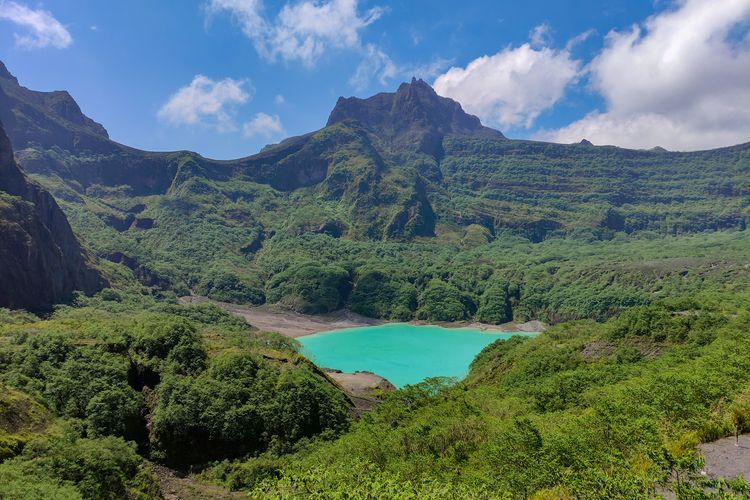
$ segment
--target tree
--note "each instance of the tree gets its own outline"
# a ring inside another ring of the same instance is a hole
[[[509,294],[509,284],[504,281],[498,280],[491,282],[482,295],[480,299],[480,306],[477,312],[477,319],[481,322],[493,324],[500,324],[508,322],[512,320],[512,311]]]
[[[280,302],[291,307],[296,311],[308,314],[330,312],[342,307],[349,293],[351,286],[348,272],[341,267],[330,265],[323,265],[316,263],[305,263],[293,266],[275,276],[269,281],[267,294],[269,302]]]
[[[386,318],[395,318],[405,320],[411,318],[416,307],[416,290],[411,283],[394,277],[393,272],[377,269],[366,269],[359,272],[351,297],[351,309],[355,312],[371,317]]]
[[[426,286],[419,299],[419,308],[416,315],[420,319],[438,321],[454,321],[466,319],[467,312],[461,292],[453,285],[437,279],[432,279]]]

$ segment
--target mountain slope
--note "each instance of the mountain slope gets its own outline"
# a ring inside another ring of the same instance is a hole
[[[50,194],[26,179],[14,161],[11,146],[4,132],[0,126],[0,306],[36,310],[42,309],[64,300],[75,290],[92,293],[102,288],[105,282],[89,261],[75,237],[64,215]]]
[[[421,303],[433,281],[448,281],[459,290],[448,289],[462,318],[477,315],[485,288],[494,280],[510,285],[506,298],[520,318],[604,316],[619,308],[648,301],[665,286],[679,286],[684,257],[694,257],[702,235],[648,253],[658,259],[656,280],[623,249],[626,244],[641,249],[640,241],[723,230],[744,230],[750,217],[750,144],[699,152],[640,151],[581,143],[566,145],[508,139],[463,111],[457,102],[439,96],[421,79],[402,84],[396,91],[367,98],[340,98],[323,129],[271,145],[255,155],[228,161],[211,160],[191,152],[146,152],[112,142],[91,119],[39,105],[50,100],[50,94],[24,89],[12,75],[0,72],[0,90],[13,98],[1,101],[0,116],[13,115],[20,126],[8,131],[21,166],[56,196],[78,233],[84,236],[98,255],[129,266],[146,284],[194,291],[225,300],[259,303],[288,289],[284,303],[295,303],[301,291],[320,290],[310,277],[348,275],[337,300],[302,302],[343,304],[369,314],[410,318],[417,314]],[[696,281],[721,269],[735,274],[739,265],[732,247],[730,259],[718,264],[710,259],[694,265]],[[377,307],[359,302],[358,288],[364,280],[381,293]],[[79,140],[62,137],[51,147],[42,131],[61,124]],[[594,242],[610,251],[613,261],[589,259]],[[599,292],[581,302],[567,283]],[[735,235],[720,236],[711,241],[734,241]],[[561,237],[570,251],[559,251]]]
[[[65,149],[89,149],[93,151],[102,152],[109,150],[108,135],[103,126],[84,115],[75,101],[67,91],[43,92],[34,92],[20,86],[17,80],[0,61],[0,118],[8,135],[12,137],[14,144],[37,144],[43,147],[51,147],[55,146]]]

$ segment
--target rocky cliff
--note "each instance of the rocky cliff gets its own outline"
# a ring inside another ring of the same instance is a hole
[[[73,233],[65,216],[51,195],[40,187],[27,179],[16,164],[9,140],[0,125],[0,306],[38,311],[49,308],[52,304],[64,301],[69,298],[75,289],[91,294],[105,286],[106,282],[92,264]]]

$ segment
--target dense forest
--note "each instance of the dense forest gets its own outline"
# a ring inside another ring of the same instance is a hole
[[[54,296],[0,310],[0,498],[161,498],[158,466],[177,471],[216,497],[237,491],[254,498],[643,498],[673,494],[686,498],[749,496],[750,486],[741,479],[712,480],[701,475],[699,444],[750,431],[750,258],[746,226],[750,213],[750,144],[700,152],[637,151],[585,143],[565,145],[506,139],[418,80],[369,99],[340,99],[325,128],[269,146],[252,157],[220,162],[190,152],[146,153],[111,141],[103,127],[83,114],[68,92],[36,92],[22,87],[0,62],[0,118],[15,151],[15,162],[6,146],[7,166],[55,215],[30,226],[39,204],[4,189],[0,194],[0,214],[32,214],[19,222],[4,217],[0,232],[59,260],[60,273],[92,272],[87,288],[70,281]],[[306,314],[347,310],[372,318],[401,321],[508,323],[540,320],[552,326],[537,337],[495,341],[476,357],[465,380],[436,378],[379,396],[382,404],[359,419],[341,386],[301,354],[298,341],[256,328],[210,303],[182,305],[177,298],[191,294],[248,306],[265,304]],[[61,229],[71,259],[62,258],[54,239],[37,237]]]

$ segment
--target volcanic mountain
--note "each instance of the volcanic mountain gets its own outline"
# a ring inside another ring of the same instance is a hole
[[[127,264],[151,282],[203,283],[218,269],[242,280],[261,283],[266,278],[255,270],[275,245],[294,245],[295,239],[320,234],[353,242],[416,242],[471,246],[484,244],[505,233],[537,242],[553,236],[584,233],[595,239],[643,231],[671,234],[745,227],[750,189],[750,144],[690,153],[633,150],[582,143],[568,145],[506,139],[501,132],[483,126],[478,118],[464,112],[458,102],[440,96],[422,79],[401,84],[395,92],[378,94],[367,99],[339,98],[324,128],[265,147],[260,153],[236,160],[216,161],[188,151],[162,153],[142,151],[111,141],[103,127],[85,115],[67,92],[38,92],[24,88],[3,65],[0,69],[0,113],[21,166],[56,196],[78,230],[100,256]]]

